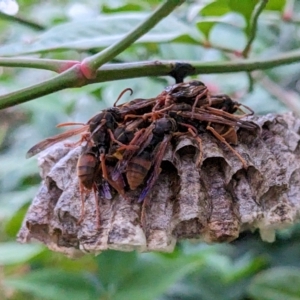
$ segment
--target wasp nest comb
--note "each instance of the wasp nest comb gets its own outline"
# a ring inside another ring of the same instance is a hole
[[[206,96],[197,97],[194,108],[189,107],[190,111],[180,110],[172,111],[172,103],[180,104],[179,97],[174,97],[176,91],[167,89],[150,104],[150,112],[142,121],[151,123],[138,128],[130,141],[140,138],[150,126],[152,136],[135,148],[131,142],[124,142],[116,148],[111,141],[106,153],[97,155],[90,149],[100,146],[93,142],[91,146],[82,145],[76,146],[64,143],[58,143],[46,149],[38,158],[43,182],[28,211],[18,236],[19,242],[27,242],[33,239],[43,242],[51,249],[73,256],[81,252],[98,253],[107,249],[126,251],[172,251],[178,239],[201,239],[207,242],[228,242],[236,239],[241,231],[259,229],[263,240],[273,241],[275,237],[275,229],[286,227],[296,222],[299,218],[300,200],[300,158],[299,139],[300,121],[291,114],[277,115],[268,115],[261,117],[249,116],[243,119],[237,118],[235,127],[226,121],[231,113],[230,109],[222,108],[212,101],[207,107],[196,102]],[[160,120],[164,119],[166,110],[169,118],[176,119],[174,132],[164,131],[162,138],[152,147],[154,158],[159,160],[159,164],[150,160],[149,173],[145,178],[143,184],[129,188],[129,165],[122,177],[122,184],[116,184],[120,179],[114,172],[131,152],[130,162],[140,160],[149,161],[142,153],[148,152],[150,146],[158,135],[156,131]],[[86,189],[82,186],[82,182],[79,159],[84,154],[93,155],[99,159],[100,169],[108,174],[94,178],[93,188]],[[91,120],[83,126],[90,126],[88,144],[96,132],[90,127],[102,128],[106,123],[98,120],[99,126],[94,124]],[[239,129],[233,137],[239,142],[233,147],[229,146],[229,142],[234,143],[225,135],[233,128]],[[212,120],[198,120],[207,112],[214,116]],[[224,119],[226,131],[221,131],[219,117]],[[164,93],[168,96],[159,108]],[[205,126],[203,130],[198,128],[196,122]],[[169,98],[172,91],[173,102]],[[196,98],[191,96],[192,102]]]

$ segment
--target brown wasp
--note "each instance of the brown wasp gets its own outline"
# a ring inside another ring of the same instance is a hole
[[[98,197],[108,199],[112,199],[111,189],[110,186],[114,187],[119,193],[124,194],[124,190],[125,184],[121,177],[117,182],[111,181],[110,176],[111,169],[110,165],[104,164],[104,160],[100,161],[100,153],[99,148],[95,146],[90,143],[85,146],[82,153],[79,158],[77,164],[77,175],[79,179],[79,184],[81,199],[81,213],[80,218],[78,221],[78,225],[82,222],[84,218],[84,205],[85,201],[83,196],[93,190],[94,192],[96,208],[97,224],[99,229],[101,221],[100,218],[100,210],[98,202]]]
[[[182,121],[193,126],[197,129],[198,133],[200,133],[206,130],[210,131],[214,136],[228,147],[239,159],[242,163],[245,169],[247,167],[247,163],[236,150],[231,147],[230,144],[237,144],[237,136],[235,128],[237,127],[242,128],[253,131],[258,129],[258,126],[256,124],[249,121],[241,120],[240,116],[234,115],[224,110],[215,108],[210,106],[204,107],[196,108],[194,114],[190,111],[186,111],[172,112],[174,114],[172,115],[175,119],[174,113],[180,116],[184,120]]]
[[[255,113],[252,109],[245,105],[236,101],[233,101],[228,95],[224,94],[220,94],[218,95],[214,95],[210,97],[210,106],[213,108],[221,110],[229,113],[232,114],[238,111],[242,112],[243,114],[238,116],[241,118],[247,116],[253,115]],[[247,114],[240,108],[243,107],[245,108],[250,112]]]
[[[135,118],[143,116],[146,113],[154,106],[156,102],[156,98],[152,98],[148,99],[138,98],[117,106],[117,102],[119,101],[121,97],[126,91],[130,91],[132,95],[132,89],[128,88],[125,88],[121,93],[117,99],[114,104],[113,110],[118,114],[119,118],[121,121],[125,121],[131,118]]]
[[[143,183],[151,168],[154,167],[147,184],[146,188],[142,192],[139,198],[139,202],[143,201],[155,182],[160,172],[160,165],[165,152],[166,148],[172,137],[172,133],[177,130],[177,125],[174,119],[165,117],[152,122],[147,128],[143,128],[136,132],[134,137],[128,145],[134,145],[139,147],[136,150],[130,149],[125,150],[121,158],[117,164],[112,175],[112,179],[115,180],[115,173],[125,173],[130,190],[134,190]]]
[[[139,197],[138,202],[142,202],[146,197],[154,185],[161,171],[161,163],[166,151],[167,147],[169,144],[173,135],[177,130],[177,122],[172,118],[168,117],[164,117],[154,122],[155,127],[153,130],[153,136],[148,146],[145,147],[144,152],[141,152],[141,154],[145,152],[150,152],[151,166],[153,166],[153,170],[152,170],[148,179],[145,187],[142,191]],[[143,173],[140,179],[144,180],[147,175],[148,171],[143,178]],[[128,180],[129,175],[128,170],[126,175]]]
[[[78,220],[78,224],[82,223],[84,216],[84,195],[87,191],[88,193],[93,189],[95,197],[96,208],[96,212],[98,224],[99,227],[100,223],[100,212],[98,202],[98,198],[97,194],[98,190],[96,183],[96,179],[99,174],[99,152],[97,147],[93,146],[85,145],[83,152],[79,157],[77,164],[77,175],[79,179],[79,187],[81,198],[81,210],[80,219]]]
[[[157,100],[155,105],[152,111],[158,110],[162,107],[168,107],[173,105],[171,104],[179,103],[183,102],[189,104],[193,104],[191,110],[193,114],[195,107],[200,107],[205,104],[209,104],[210,100],[209,90],[202,81],[194,80],[193,81],[180,83],[167,87],[161,94],[157,96]]]
[[[116,140],[122,144],[122,145],[114,143],[111,145],[109,154],[113,154],[113,156],[119,159],[122,157],[122,151],[123,151],[127,149],[134,149],[132,150],[138,149],[138,147],[133,145],[130,145],[130,143],[134,137],[136,132],[141,128],[146,126],[146,122],[143,119],[139,118],[141,119],[132,120],[124,123],[118,124],[118,126],[114,131],[114,136]]]
[[[120,186],[117,182],[111,180],[108,173],[105,162],[105,154],[108,153],[111,141],[113,141],[121,146],[124,145],[115,139],[113,133],[117,125],[113,111],[103,111],[91,118],[86,124],[80,123],[66,123],[60,124],[57,126],[82,125],[82,128],[69,130],[61,134],[45,139],[34,146],[28,151],[27,156],[28,157],[32,156],[46,149],[56,143],[64,140],[70,137],[81,133],[82,137],[75,145],[79,144],[85,141],[87,144],[78,160],[77,167],[77,174],[79,178],[82,207],[80,220],[77,222],[79,223],[83,220],[84,206],[84,192],[94,189],[95,195],[95,201],[98,202],[98,199],[96,195],[96,178],[102,175],[103,179],[107,182],[122,195],[125,196],[124,187]],[[99,215],[99,208],[96,204],[98,217]]]

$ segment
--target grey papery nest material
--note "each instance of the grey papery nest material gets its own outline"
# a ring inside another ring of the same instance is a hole
[[[300,120],[288,113],[283,115],[268,115],[261,117],[247,117],[261,127],[261,133],[256,133],[241,129],[238,131],[239,143],[235,148],[247,162],[249,166],[247,170],[243,168],[241,162],[228,148],[209,133],[200,135],[203,142],[203,159],[200,167],[196,167],[194,160],[199,151],[197,144],[189,135],[180,137],[175,144],[169,145],[161,166],[162,170],[154,187],[145,201],[144,205],[138,204],[137,200],[142,188],[129,192],[126,200],[119,195],[110,200],[99,198],[101,217],[101,227],[97,225],[94,193],[92,192],[86,197],[84,220],[79,226],[77,222],[80,217],[81,204],[78,179],[76,175],[76,163],[82,147],[71,148],[61,143],[46,150],[39,157],[39,164],[43,181],[39,190],[28,211],[18,236],[18,240],[23,243],[28,242],[34,239],[43,242],[49,249],[74,256],[82,252],[97,253],[107,249],[113,249],[123,251],[160,251],[171,252],[174,248],[177,240],[188,239],[201,239],[207,242],[229,242],[237,238],[242,231],[259,229],[261,238],[266,241],[273,241],[275,237],[275,229],[286,227],[298,221],[300,206],[300,157],[299,140]]]

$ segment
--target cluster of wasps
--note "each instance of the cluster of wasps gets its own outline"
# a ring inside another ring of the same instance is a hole
[[[124,104],[117,105],[120,98],[127,90],[132,93],[132,89],[125,89],[120,95],[112,107],[102,111],[94,116],[86,123],[62,123],[57,126],[81,125],[78,129],[73,129],[39,142],[28,151],[27,157],[31,157],[56,143],[75,135],[81,134],[80,140],[73,146],[84,145],[82,153],[79,157],[77,165],[77,173],[79,180],[82,206],[81,215],[78,223],[82,222],[84,215],[84,209],[85,195],[93,190],[95,194],[98,222],[100,224],[100,214],[98,202],[98,197],[103,197],[107,199],[112,199],[112,191],[117,192],[126,199],[128,191],[141,187],[138,202],[143,202],[153,187],[161,171],[161,163],[167,148],[170,142],[182,135],[188,135],[194,138],[200,150],[195,164],[200,165],[202,160],[202,145],[201,134],[208,131],[217,139],[228,147],[238,158],[246,169],[247,164],[243,157],[230,145],[236,145],[238,142],[236,130],[242,128],[253,131],[257,129],[257,124],[241,119],[246,116],[253,115],[253,111],[248,107],[232,100],[229,96],[222,94],[212,95],[202,82],[194,80],[189,82],[176,84],[168,87],[155,98],[145,99],[138,98]],[[243,114],[233,114],[239,110]],[[241,107],[245,108],[249,113],[244,112]]]

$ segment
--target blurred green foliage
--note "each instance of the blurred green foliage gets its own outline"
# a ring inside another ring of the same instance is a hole
[[[14,240],[27,208],[40,183],[36,159],[25,160],[25,153],[31,146],[42,139],[57,133],[55,127],[57,123],[69,121],[84,122],[98,111],[112,104],[124,88],[131,87],[134,91],[134,98],[155,96],[166,86],[173,83],[172,78],[141,78],[89,85],[79,89],[65,90],[0,112],[0,299],[20,300],[25,299],[73,300],[112,299],[206,300],[247,299],[300,299],[300,227],[296,226],[278,233],[276,242],[272,244],[263,243],[257,234],[243,233],[239,239],[231,244],[209,246],[201,243],[181,242],[171,254],[142,254],[108,251],[96,257],[86,256],[76,260],[70,260],[37,244],[19,245]],[[0,17],[0,55],[24,55],[30,53],[35,57],[79,60],[106,47],[119,38],[161,2],[156,0],[148,1],[125,0],[49,1],[19,0],[19,15],[44,27],[43,31]],[[148,34],[117,57],[114,61],[123,63],[142,60],[168,59],[212,61],[235,59],[235,54],[243,50],[251,34],[253,12],[259,0],[217,0],[213,1],[188,1]],[[196,76],[208,85],[211,90],[230,94],[251,107],[259,114],[292,110],[299,114],[300,110],[299,91],[299,63],[262,72],[253,72],[254,90],[248,94],[249,83],[247,74],[239,73]],[[298,48],[300,44],[300,1],[270,0],[259,19],[258,31],[250,52],[252,58],[267,57]],[[49,78],[50,72],[41,70],[0,68],[0,95]],[[130,99],[126,94],[123,101]]]

